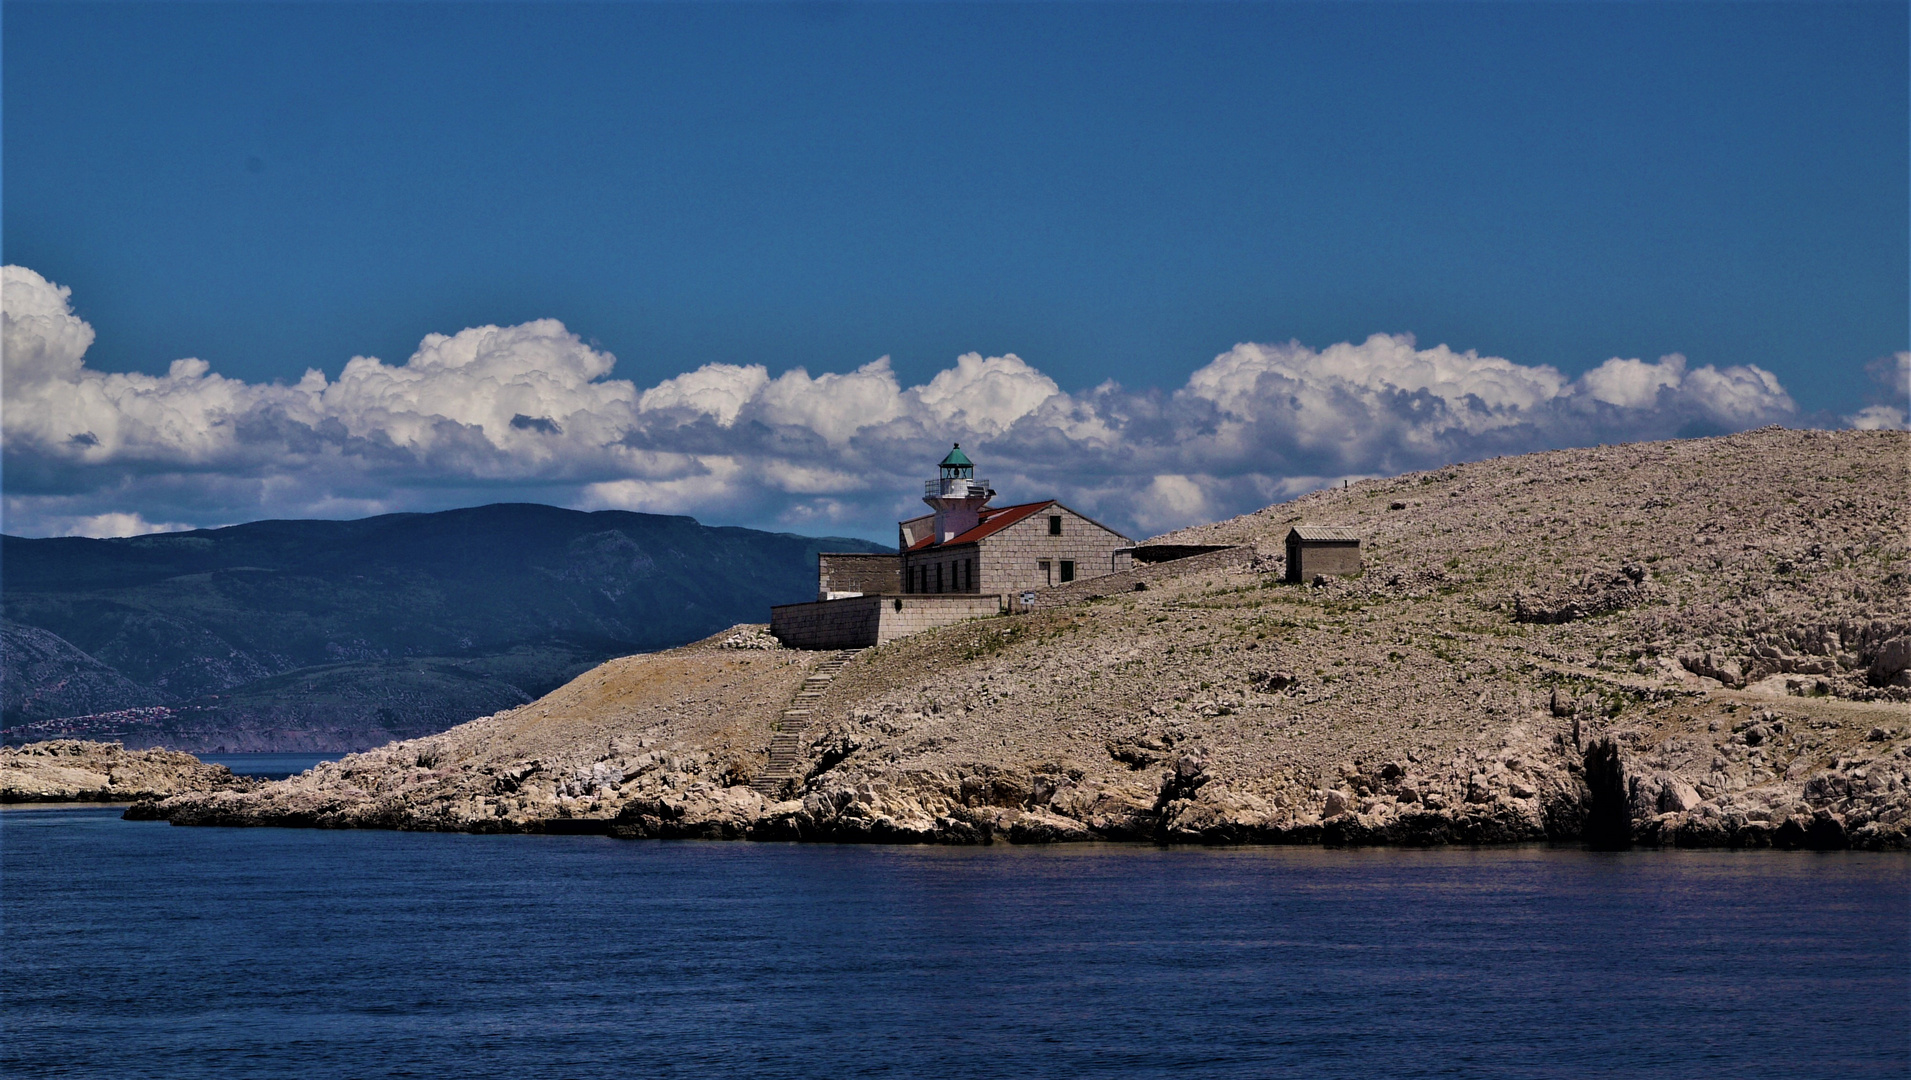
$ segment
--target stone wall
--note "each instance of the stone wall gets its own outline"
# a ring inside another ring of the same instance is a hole
[[[1035,590],[1035,604],[1027,606],[1021,605],[1019,595],[1011,597],[1012,609],[1019,612],[1053,608],[1081,602],[1094,597],[1133,592],[1138,584],[1145,586],[1150,582],[1170,577],[1251,564],[1258,556],[1256,548],[1250,545],[1237,546],[1209,546],[1200,554],[1177,559],[1136,565],[1132,569],[1049,589]]]
[[[899,553],[821,553],[818,557],[818,599],[825,599],[830,592],[872,594],[897,593],[902,591],[902,562]]]
[[[1133,555],[1134,561],[1138,564],[1162,562],[1183,559],[1229,549],[1231,545],[1155,544],[1145,544],[1135,548]]]
[[[868,647],[935,627],[974,618],[997,615],[1002,609],[1003,597],[994,594],[912,595],[874,595],[771,607],[771,633],[785,644],[800,648],[824,649]]]
[[[770,633],[786,645],[802,648],[840,648],[861,647],[878,643],[882,596],[872,596],[776,606],[771,607]]]
[[[883,597],[878,643],[967,619],[997,615],[1002,611],[1003,597],[992,593],[931,596],[915,595]]]

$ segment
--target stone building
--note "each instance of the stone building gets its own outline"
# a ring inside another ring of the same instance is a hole
[[[986,505],[994,493],[985,480],[975,480],[973,465],[957,444],[939,465],[940,477],[926,482],[924,500],[935,512],[898,524],[902,583],[904,593],[1018,593],[1130,569],[1135,543],[1114,530],[1051,499],[996,508]]]
[[[1362,569],[1361,540],[1357,532],[1350,528],[1326,526],[1297,526],[1292,528],[1286,538],[1286,581],[1296,583],[1309,581],[1317,575],[1349,575],[1358,573]]]
[[[825,553],[819,556],[818,602],[772,608],[772,632],[788,643],[811,647],[845,647],[872,644],[980,614],[1017,610],[1023,593],[1131,569],[1135,544],[1118,532],[1052,499],[1001,507],[988,505],[995,493],[986,480],[976,479],[974,465],[957,444],[939,464],[939,476],[925,482],[923,500],[933,512],[898,523],[898,553],[885,555]]]

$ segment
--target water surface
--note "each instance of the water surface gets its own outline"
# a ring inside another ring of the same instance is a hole
[[[968,849],[777,845],[252,829],[192,829],[120,821],[110,809],[32,809],[0,813],[5,1035],[0,1072],[10,1076],[200,1077],[1029,1076],[1901,1077],[1911,1071],[1911,858],[1861,853],[1592,853],[1537,848],[1421,851],[1221,850],[1099,846]]]
[[[322,753],[298,753],[252,752],[248,753],[212,753],[194,755],[207,763],[224,765],[235,774],[269,780],[279,780],[307,771],[322,762],[340,760],[346,752]]]

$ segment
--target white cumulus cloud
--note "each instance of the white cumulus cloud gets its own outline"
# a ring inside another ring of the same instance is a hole
[[[1911,430],[1911,351],[1901,351],[1872,361],[1867,367],[1880,392],[1882,400],[1842,418],[1849,426],[1864,430]]]
[[[142,531],[155,521],[213,524],[272,516],[349,516],[513,499],[704,516],[710,520],[882,536],[896,516],[917,512],[919,483],[952,441],[961,441],[1007,501],[1055,496],[1137,535],[1260,506],[1343,477],[1377,474],[1547,447],[1737,429],[1796,417],[1796,406],[1773,374],[1751,366],[1692,368],[1683,357],[1608,360],[1580,376],[1388,334],[1314,350],[1298,343],[1237,345],[1193,371],[1179,388],[1130,390],[1111,383],[1072,393],[1017,355],[964,354],[920,386],[902,386],[886,356],[839,373],[713,362],[646,388],[614,377],[615,358],[553,320],[429,335],[403,364],[353,356],[333,380],[316,370],[289,384],[226,379],[197,358],[177,360],[165,376],[102,372],[85,365],[94,330],[72,312],[70,293],[25,267],[4,268],[6,528],[15,533]],[[1903,420],[1893,405],[1848,418],[1854,425]]]

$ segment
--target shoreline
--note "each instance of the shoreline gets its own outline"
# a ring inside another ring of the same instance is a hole
[[[95,809],[118,808],[127,809],[136,804],[137,800],[120,799],[103,801],[83,800],[66,800],[10,801],[0,802],[0,813],[18,810],[79,809]]]
[[[800,838],[748,835],[731,838],[690,836],[619,836],[607,828],[578,827],[465,829],[413,827],[337,826],[248,821],[181,823],[156,815],[135,815],[130,811],[152,800],[91,802],[73,800],[0,803],[0,811],[97,810],[119,809],[121,821],[164,822],[181,828],[430,834],[504,837],[598,837],[621,840],[651,840],[667,843],[699,843],[842,847],[1000,849],[1059,852],[1200,850],[1205,851],[1293,850],[1399,852],[1470,851],[1474,852],[1575,851],[1590,854],[1764,852],[1819,855],[1839,853],[1911,855],[1911,846],[1860,846],[1828,847],[1765,845],[1704,845],[1638,842],[1623,848],[1600,848],[1574,839],[1528,839],[1480,842],[1414,843],[1335,843],[1299,840],[1217,841],[1094,838],[1059,841],[1022,841],[994,838],[973,843],[955,843],[926,840],[876,840],[822,837]]]
[[[836,655],[782,647],[750,624],[674,649],[612,660],[523,706],[324,764],[281,782],[186,783],[127,813],[191,824],[919,844],[1116,842],[1365,846],[1471,845],[1539,841],[1698,848],[1903,848],[1911,838],[1911,552],[1903,540],[1906,435],[1764,429],[1728,437],[1552,451],[1361,482],[1157,540],[1257,552],[1228,566],[1157,564],[1127,592],[1063,586],[1030,611],[957,623]],[[1363,571],[1306,585],[1286,581],[1280,542],[1294,526],[1329,522],[1362,535]],[[105,777],[66,789],[101,791]]]

